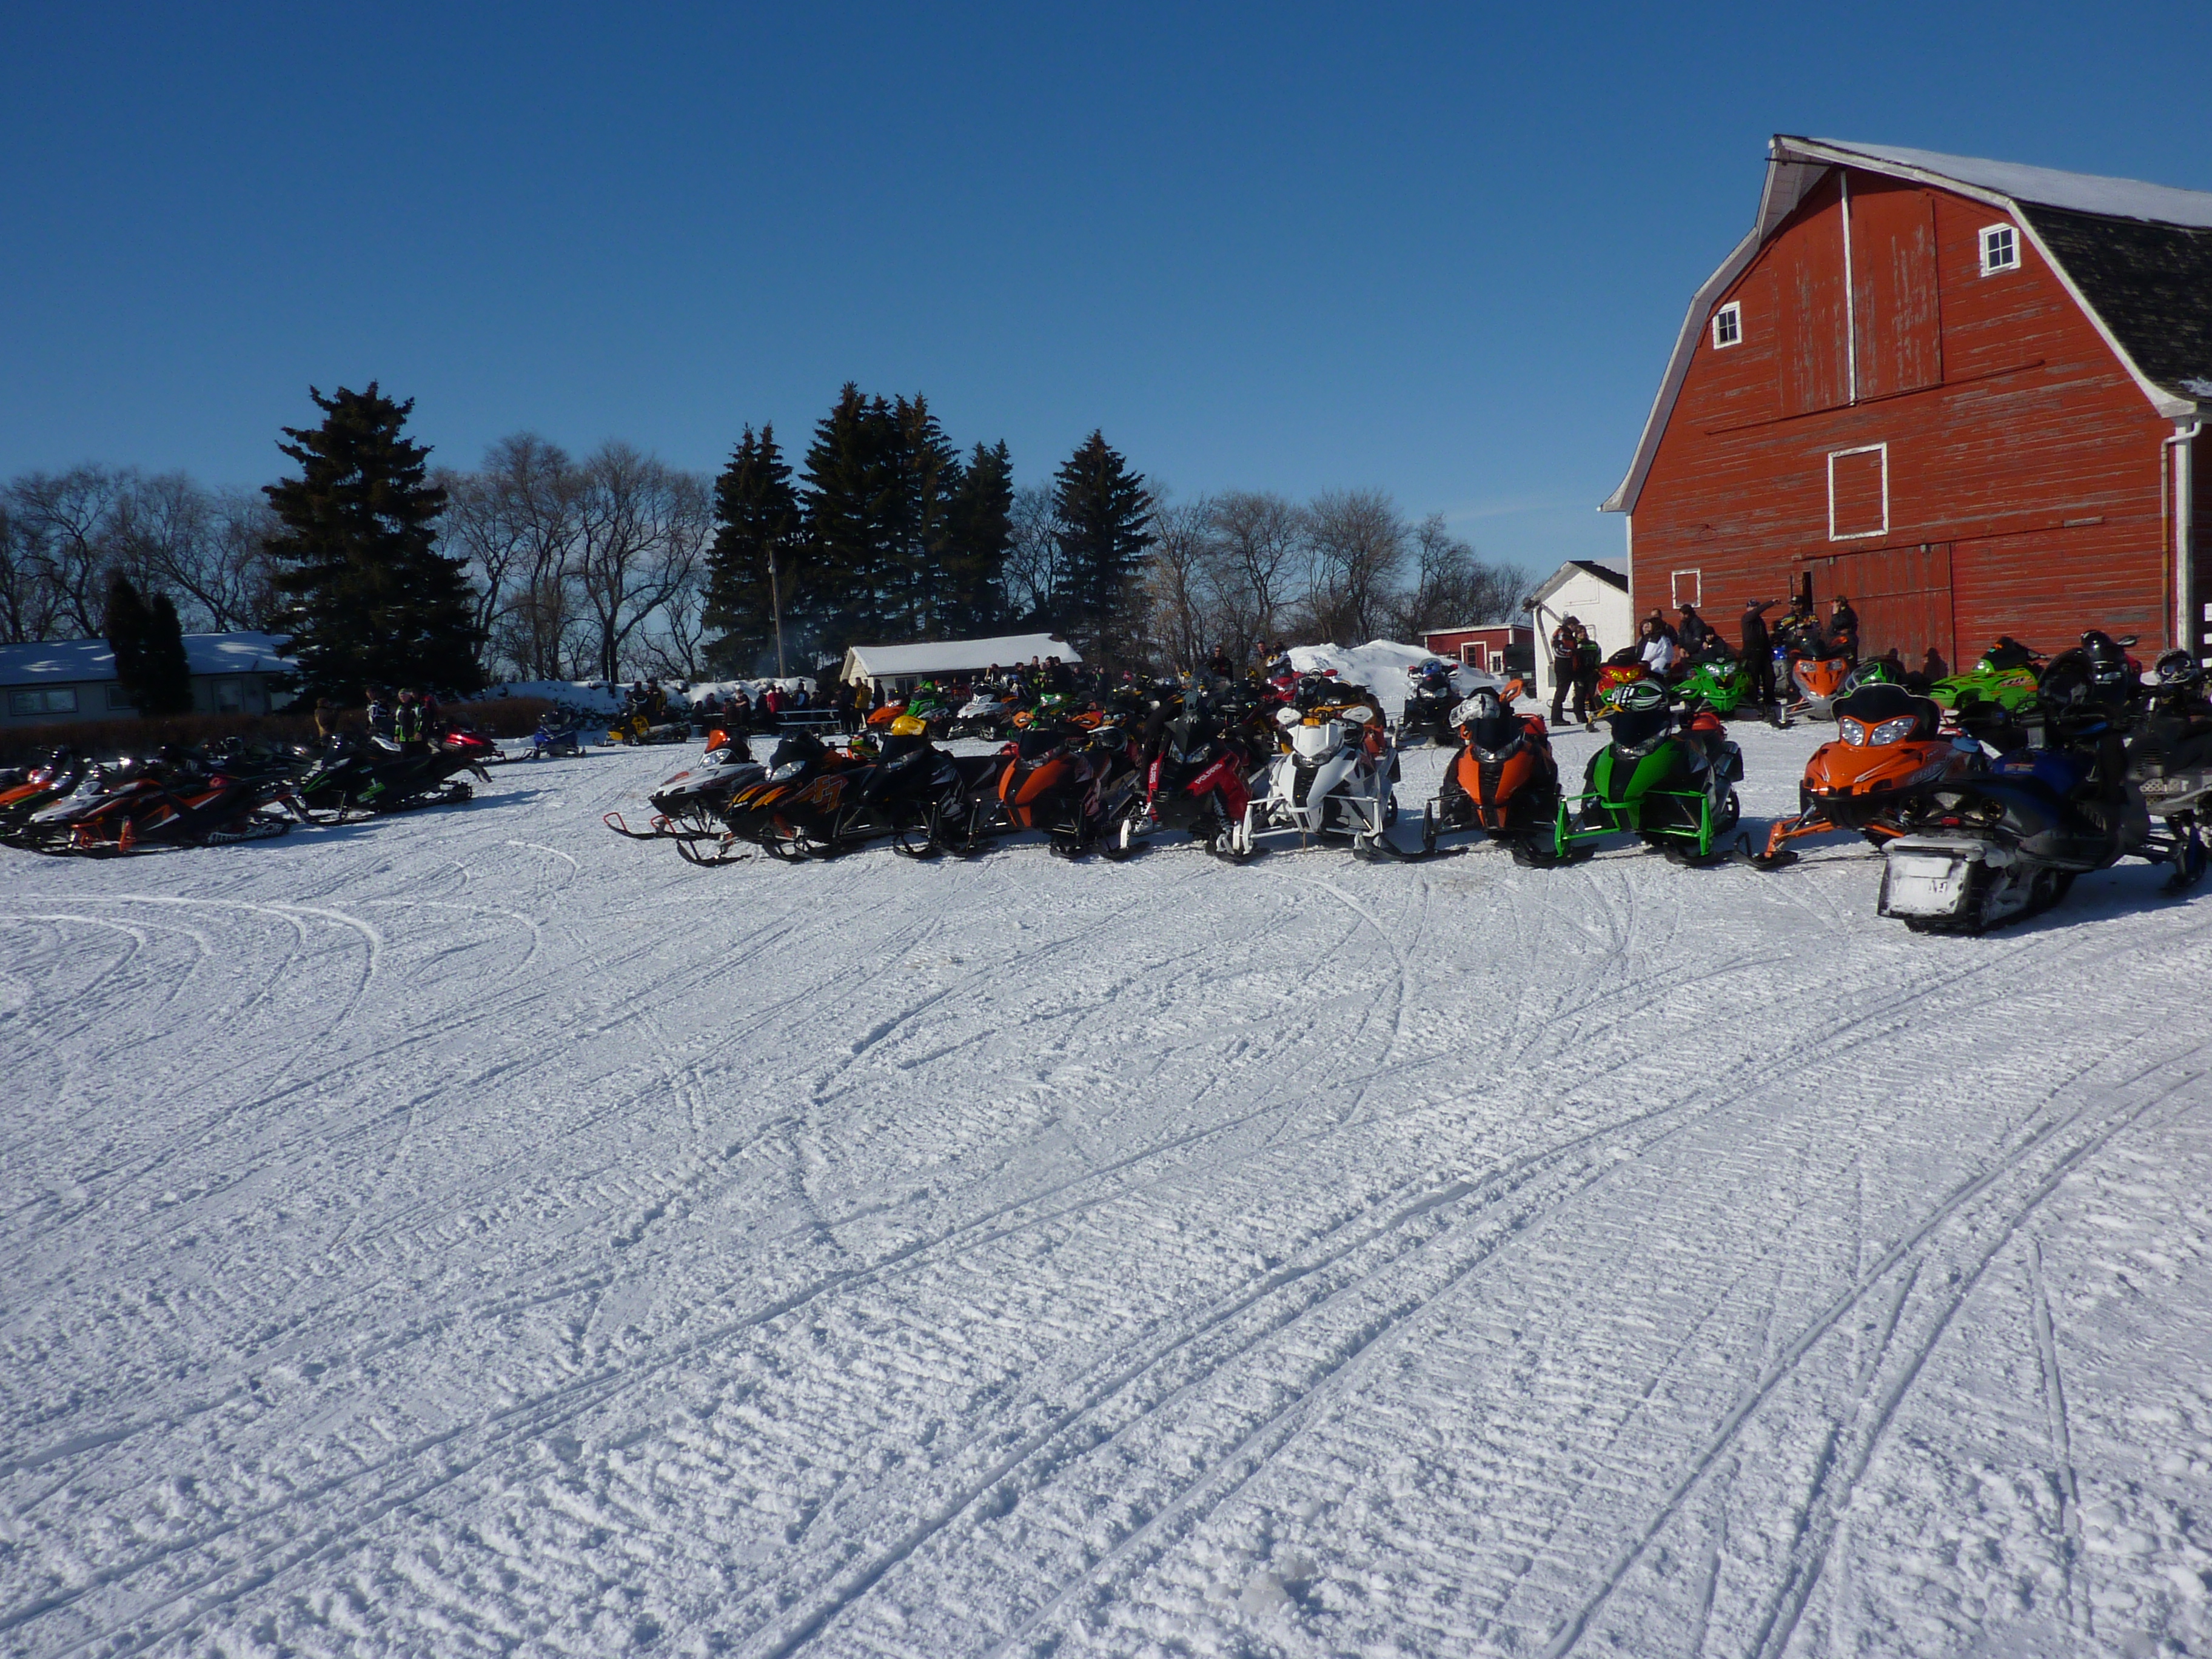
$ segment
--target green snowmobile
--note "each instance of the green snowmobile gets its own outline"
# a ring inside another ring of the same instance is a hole
[[[1705,708],[1723,717],[1734,714],[1750,692],[1751,676],[1741,660],[1723,647],[1714,646],[1700,653],[1684,678],[1675,686],[1676,696],[1686,708]]]
[[[1645,679],[1620,688],[1610,714],[1611,741],[1589,762],[1583,793],[1562,799],[1555,829],[1554,854],[1564,861],[1589,856],[1589,843],[1614,834],[1634,834],[1680,863],[1716,862],[1715,844],[1739,821],[1740,804],[1732,785],[1744,776],[1741,751],[1712,710],[1698,709],[1678,731],[1666,685]]]
[[[2024,710],[2034,703],[2038,696],[2039,657],[2008,635],[2002,635],[1971,670],[1936,680],[1927,694],[1943,708],[1958,710],[1978,702],[1994,703],[2008,713]]]

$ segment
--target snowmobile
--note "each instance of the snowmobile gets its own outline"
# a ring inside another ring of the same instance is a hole
[[[654,721],[642,708],[629,710],[611,726],[604,740],[610,745],[645,745],[684,743],[691,736],[688,722],[672,719]]]
[[[1610,726],[1610,741],[1589,761],[1583,793],[1561,798],[1555,824],[1553,857],[1563,861],[1588,854],[1582,843],[1622,833],[1635,834],[1678,862],[1703,864],[1714,860],[1717,842],[1739,821],[1741,805],[1732,785],[1744,776],[1741,751],[1711,710],[1699,709],[1677,731],[1668,688],[1660,681],[1649,679],[1621,687],[1605,718]]]
[[[892,850],[913,858],[933,858],[949,850],[964,855],[979,848],[995,806],[995,788],[1004,762],[994,755],[957,757],[932,744],[926,720],[911,713],[894,723],[860,788],[860,804],[889,824]]]
[[[1109,824],[1117,820],[1139,784],[1133,744],[1118,726],[1031,727],[1019,732],[1001,751],[1001,769],[996,782],[997,815],[992,828],[1042,830],[1051,853],[1066,857],[1079,857],[1099,843]]]
[[[2056,746],[2024,749],[1999,757],[1984,772],[1914,799],[1903,814],[1904,834],[1888,842],[1878,913],[1902,919],[1913,930],[1972,933],[2046,909],[2063,897],[2077,875],[2109,866],[2128,854],[2154,852],[2143,799],[2126,787],[2124,752],[2118,729],[2106,712],[2092,707],[2046,716]]]
[[[1431,658],[1406,669],[1410,684],[1399,726],[1400,742],[1425,738],[1440,748],[1453,741],[1453,711],[1462,700],[1455,665],[1439,658]]]
[[[954,713],[948,734],[951,738],[975,738],[999,739],[1012,729],[1015,714],[1020,705],[1011,694],[984,690],[975,694]]]
[[[1604,719],[1607,711],[1615,706],[1617,696],[1626,686],[1650,679],[1650,672],[1638,647],[1630,645],[1609,655],[1601,665],[1595,681],[1596,705],[1591,718]]]
[[[1255,751],[1230,731],[1238,716],[1217,695],[1163,684],[1146,698],[1146,721],[1137,746],[1145,763],[1142,787],[1130,791],[1103,848],[1109,857],[1126,857],[1143,842],[1163,830],[1185,830],[1217,856],[1229,856],[1252,796],[1247,780]]]
[[[1675,695],[1686,708],[1707,708],[1723,718],[1735,714],[1750,692],[1751,678],[1747,666],[1723,646],[1712,645],[1701,651],[1675,687]]]
[[[669,841],[684,860],[708,866],[727,863],[750,854],[732,850],[734,839],[724,827],[722,812],[737,790],[763,780],[767,769],[754,760],[743,737],[720,727],[712,732],[700,760],[664,781],[649,799],[655,814],[647,830],[631,830],[618,811],[603,814],[603,824],[617,834],[641,841]]]
[[[1545,720],[1539,715],[1517,714],[1512,705],[1523,687],[1516,678],[1500,690],[1480,690],[1454,708],[1450,719],[1463,744],[1449,765],[1438,795],[1423,808],[1422,841],[1424,854],[1433,854],[1443,832],[1476,830],[1507,846],[1516,862],[1536,864],[1553,860],[1561,785]]]
[[[1942,711],[1933,702],[1887,681],[1878,665],[1868,665],[1854,675],[1854,684],[1833,703],[1838,737],[1821,745],[1808,761],[1800,787],[1800,813],[1773,824],[1764,851],[1751,861],[1760,869],[1775,870],[1797,860],[1785,843],[1799,837],[1839,830],[1856,831],[1878,848],[1904,832],[1902,808],[1917,796],[1957,782],[1981,769],[1984,751],[1972,738],[1947,738],[1940,734]]]
[[[878,825],[861,810],[857,786],[874,763],[872,750],[858,744],[833,749],[805,730],[787,732],[780,740],[763,778],[736,788],[721,813],[732,837],[754,841],[772,853],[792,860],[831,858],[876,835],[888,834],[889,825]]]
[[[353,816],[393,812],[469,800],[474,792],[460,774],[471,773],[481,781],[489,781],[484,763],[496,750],[493,744],[472,733],[454,732],[434,744],[410,750],[383,738],[347,733],[331,738],[310,770],[300,779],[295,792],[305,810],[327,822],[340,823]]]
[[[39,811],[71,794],[84,780],[88,763],[73,750],[65,747],[56,750],[45,763],[28,771],[0,793],[0,836],[15,829]]]
[[[1258,836],[1274,830],[1295,830],[1302,839],[1348,836],[1356,856],[1397,855],[1386,834],[1398,811],[1392,784],[1397,773],[1396,756],[1380,719],[1370,702],[1334,701],[1350,689],[1330,684],[1327,701],[1316,699],[1303,686],[1298,702],[1276,710],[1279,750],[1263,772],[1264,791],[1250,802],[1230,850],[1241,856],[1255,849]]]
[[[2151,692],[2141,731],[2127,746],[2128,780],[2160,828],[2152,844],[2175,867],[2167,888],[2177,892],[2191,886],[2204,875],[2207,859],[2201,832],[2204,813],[2212,808],[2212,702],[2205,699],[2203,670],[2187,649],[2175,648],[2162,654],[2145,680]]]
[[[1852,666],[1849,659],[1840,655],[1805,654],[1790,657],[1787,681],[1796,695],[1785,709],[1785,718],[1803,715],[1820,720],[1833,720],[1833,702],[1841,693]]]
[[[1936,679],[1929,687],[1928,695],[1942,708],[1959,711],[1978,702],[1992,703],[2008,711],[2019,711],[2035,702],[2041,658],[2008,635],[2002,635],[1972,670]]]
[[[284,771],[249,771],[218,764],[204,769],[190,757],[167,752],[154,760],[125,763],[114,773],[87,779],[90,787],[33,815],[22,830],[24,842],[44,853],[112,856],[152,849],[224,845],[282,836],[296,822],[309,821]],[[281,803],[287,812],[268,811]]]
[[[583,712],[565,703],[548,709],[541,715],[531,739],[531,747],[522,757],[533,760],[581,755],[583,745]]]

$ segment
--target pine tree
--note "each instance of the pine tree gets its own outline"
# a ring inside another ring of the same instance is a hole
[[[1013,484],[1011,455],[1003,440],[994,447],[977,443],[965,467],[951,505],[945,547],[939,561],[940,612],[946,638],[986,635],[1005,623],[1000,583],[1012,537]]]
[[[908,542],[908,499],[898,424],[891,406],[880,398],[870,399],[848,382],[829,415],[818,423],[806,457],[803,502],[808,546],[804,586],[809,598],[805,616],[822,644],[833,647],[895,638],[909,609],[908,595],[899,578]]]
[[[1129,636],[1127,608],[1135,576],[1150,544],[1151,500],[1142,476],[1130,471],[1124,458],[1096,430],[1055,473],[1054,501],[1055,537],[1060,547],[1067,587],[1059,604],[1086,657],[1109,668],[1118,665]]]
[[[723,634],[709,651],[726,672],[742,672],[756,665],[772,647],[781,655],[778,618],[802,616],[805,602],[799,590],[803,521],[790,471],[775,440],[773,426],[765,424],[757,437],[749,425],[715,485],[716,534],[709,555],[709,580],[704,621]]]
[[[962,460],[919,392],[911,401],[901,396],[891,411],[897,433],[896,459],[903,483],[900,525],[902,544],[891,573],[891,610],[904,612],[899,618],[902,637],[934,641],[957,636],[947,610],[943,565],[950,549],[953,511],[964,481]]]
[[[446,504],[446,491],[427,479],[428,449],[402,434],[413,404],[385,398],[373,381],[363,392],[341,388],[329,399],[310,387],[310,396],[326,417],[319,428],[283,430],[291,442],[278,447],[301,467],[301,477],[264,487],[283,526],[267,545],[278,567],[278,591],[294,600],[291,652],[300,664],[298,680],[306,693],[350,699],[366,685],[422,685],[472,692],[483,684],[469,586],[461,562],[436,550],[434,527]]]
[[[151,612],[143,641],[137,707],[142,716],[156,718],[191,713],[193,705],[189,659],[183,641],[181,623],[173,601],[168,594],[157,592],[151,602]]]
[[[152,624],[152,614],[141,594],[123,572],[115,572],[108,585],[104,620],[105,635],[112,653],[119,690],[131,707],[144,714],[144,664],[148,635]]]

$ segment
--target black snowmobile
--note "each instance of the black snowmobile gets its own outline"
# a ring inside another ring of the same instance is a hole
[[[355,817],[468,800],[474,792],[461,775],[472,773],[479,781],[489,781],[485,763],[495,750],[489,742],[471,733],[454,732],[435,744],[404,747],[384,738],[348,732],[332,738],[297,787],[298,798],[320,821],[336,823]]]

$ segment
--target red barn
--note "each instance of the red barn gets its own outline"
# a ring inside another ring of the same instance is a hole
[[[1502,623],[1462,626],[1422,633],[1423,647],[1434,654],[1493,673],[1532,672],[1534,663],[1534,629],[1527,624]]]
[[[2199,414],[2212,399],[2212,194],[1908,149],[1776,137],[1755,225],[1693,301],[1627,476],[1602,508],[1628,514],[1632,599],[1639,615],[1689,597],[1731,637],[1746,602],[1808,592],[1824,617],[1833,596],[1847,596],[1860,616],[1865,654],[1898,648],[1916,669],[1929,649],[1954,667],[2005,632],[2046,651],[2069,644],[2087,626],[2203,648],[2212,573],[2199,567],[2197,525],[2212,520],[2212,476]]]

